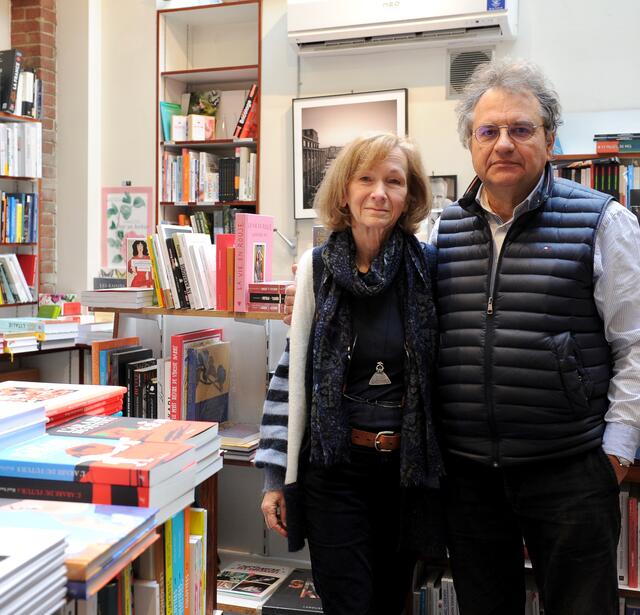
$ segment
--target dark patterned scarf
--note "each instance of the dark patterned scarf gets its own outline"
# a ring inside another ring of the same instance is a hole
[[[365,275],[359,274],[355,260],[356,249],[350,229],[332,234],[322,250],[324,269],[316,297],[316,320],[312,338],[312,379],[310,423],[311,461],[326,466],[349,460],[350,438],[349,415],[343,408],[343,388],[352,337],[352,327],[349,294],[361,297],[377,295],[396,283],[404,326],[406,352],[404,365],[405,397],[401,422],[401,458],[400,479],[403,486],[436,486],[443,466],[434,432],[432,418],[432,384],[435,371],[437,340],[437,319],[425,254],[414,236],[406,234],[396,227]]]

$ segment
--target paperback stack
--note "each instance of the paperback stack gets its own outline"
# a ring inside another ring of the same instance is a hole
[[[228,423],[221,424],[219,432],[221,439],[221,446],[225,460],[251,461],[255,455],[260,439],[259,426],[254,424],[236,423]]]
[[[254,312],[263,312],[284,313],[284,304],[286,287],[294,283],[290,281],[274,281],[272,282],[248,283],[249,301],[247,306],[249,311]]]
[[[177,441],[161,442],[131,440],[126,437],[113,439],[74,435],[45,435],[0,450],[0,493],[5,496],[29,495],[33,497],[80,502],[117,502],[133,506],[148,505],[152,502],[162,504],[162,509],[158,511],[159,522],[164,520],[193,501],[196,470],[194,447]]]
[[[65,604],[67,578],[65,566],[66,533],[58,530],[33,529],[39,526],[9,527],[0,521],[0,613],[17,613],[44,614],[53,613]]]
[[[149,288],[123,287],[125,288],[119,288],[99,290],[86,290],[82,292],[80,298],[83,306],[91,307],[138,308],[149,307],[153,305],[153,289]]]
[[[7,334],[22,333],[32,334],[36,336],[39,342],[39,349],[49,349],[59,347],[64,347],[73,346],[78,333],[78,322],[74,319],[51,319],[32,317],[17,317],[13,318],[0,318],[0,331]]]
[[[0,449],[41,436],[45,433],[45,429],[46,419],[44,406],[40,404],[34,404],[32,405],[7,402],[0,405]]]
[[[59,384],[23,381],[6,381],[0,383],[0,405],[9,402],[30,406],[34,404],[40,404],[44,406],[48,422],[47,426],[51,427],[82,415],[90,414],[94,415],[109,414],[114,414],[122,409],[123,396],[126,391],[125,387],[71,384]]]
[[[29,500],[0,499],[0,527],[5,531],[22,533],[21,529],[54,531],[58,534],[67,534],[66,551],[63,556],[68,578],[67,589],[71,597],[83,598],[96,592],[120,570],[139,555],[158,538],[154,528],[155,509],[143,508]],[[40,544],[30,535],[24,541],[22,548],[28,550],[29,545]],[[24,587],[31,587],[32,583],[28,582]],[[19,610],[10,612],[29,612]]]
[[[0,346],[3,353],[10,354],[12,355],[17,353],[32,352],[39,350],[38,339],[38,334],[34,332],[29,332],[21,333],[17,332],[13,333],[5,332],[0,334]]]
[[[93,316],[87,317],[83,316],[78,326],[78,332],[74,343],[81,344],[90,344],[96,341],[101,341],[111,339],[113,336],[113,322],[95,322],[94,317]],[[86,320],[86,318],[90,318],[93,320]]]
[[[594,140],[596,144],[596,153],[601,154],[634,153],[640,153],[640,133],[609,133],[607,134],[594,134]]]
[[[219,571],[217,579],[217,593],[219,606],[225,610],[229,608],[232,612],[234,607],[251,607],[255,608],[264,603],[269,596],[278,588],[292,571],[292,568],[284,566],[273,566],[258,564],[251,562],[237,561],[225,567]]]

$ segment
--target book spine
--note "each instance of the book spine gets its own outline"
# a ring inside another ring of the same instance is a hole
[[[171,518],[164,523],[164,541],[165,551],[164,555],[165,563],[165,599],[166,615],[174,615],[174,599],[173,576],[173,543],[172,520]]]
[[[638,588],[638,501],[636,496],[630,496],[628,500],[628,586],[634,588]]]
[[[246,290],[248,282],[246,268],[246,253],[247,247],[246,243],[247,239],[246,235],[247,214],[236,214],[235,264],[234,273],[235,278],[234,285],[234,311],[243,312],[247,310],[247,305]]]
[[[191,565],[190,551],[190,539],[189,524],[190,510],[188,507],[183,510],[183,532],[184,546],[183,544],[184,560],[183,589],[184,603],[184,611],[185,615],[190,615],[192,611],[191,604],[191,573],[190,569]]]
[[[254,102],[257,89],[257,85],[255,82],[251,87],[236,126],[233,133],[234,137],[240,137],[243,128],[249,115],[250,110]]]

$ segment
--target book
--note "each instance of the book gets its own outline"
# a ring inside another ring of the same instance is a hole
[[[189,99],[188,114],[193,114],[211,116],[216,116],[220,100],[220,91],[211,89],[212,90],[194,91],[190,93]]]
[[[86,416],[68,422],[63,425],[50,429],[48,433],[53,436],[86,437],[112,439],[125,438],[131,440],[155,442],[181,442],[189,444],[196,448],[213,439],[218,434],[218,427],[216,423],[201,421],[176,421],[164,419],[144,419],[132,417],[106,416]]]
[[[220,233],[215,236],[216,260],[216,310],[228,310],[227,278],[227,248],[233,248],[235,238],[234,234]]]
[[[141,237],[127,237],[126,257],[127,287],[149,288],[153,287],[152,265],[147,240]]]
[[[9,447],[0,451],[0,476],[17,478],[46,479],[145,487],[153,486],[196,462],[193,446],[175,442],[141,442],[124,439],[106,441],[101,438],[60,436],[46,434],[32,440]]]
[[[163,101],[159,101],[162,131],[164,141],[171,141],[171,134],[172,116],[181,114],[181,108],[180,104]]]
[[[245,444],[259,438],[259,427],[257,424],[247,423],[243,423],[225,422],[219,426],[219,434],[222,439],[222,446]]]
[[[206,603],[206,586],[207,546],[207,517],[208,513],[205,508],[196,508],[192,507],[189,516],[189,531],[192,536],[196,536],[201,538],[200,544],[202,567],[201,573],[200,588],[201,595],[200,602],[202,606],[202,613],[204,613],[204,606]]]
[[[228,420],[230,376],[230,343],[217,341],[192,347],[187,350],[187,393],[186,416],[187,420],[220,422]]]
[[[321,601],[315,589],[312,575],[310,569],[297,568],[291,573],[267,600],[262,607],[262,615],[301,615],[305,613],[313,613],[322,614],[323,610]]]
[[[20,113],[16,109],[16,101],[19,77],[22,63],[22,52],[16,49],[0,50],[0,111],[11,113]]]
[[[256,89],[255,95],[245,121],[238,136],[242,139],[249,139],[247,138],[256,139],[257,137],[258,120],[259,98],[259,94]]]
[[[186,353],[190,343],[207,339],[216,340],[221,340],[222,336],[222,330],[210,328],[197,330],[171,336],[171,374],[169,394],[170,404],[170,414],[169,418],[174,419],[187,418],[184,414],[184,409],[186,405],[186,396],[184,395],[186,387],[185,369]]]
[[[242,561],[236,561],[220,570],[217,577],[217,589],[220,603],[225,604],[227,600],[237,597],[251,600],[259,603],[275,591],[292,571],[292,568],[283,566],[271,566]]]
[[[249,299],[248,283],[266,282],[271,280],[274,218],[270,216],[244,213],[238,213],[235,218],[236,228],[235,238],[234,301],[234,310],[240,312],[246,312]]]
[[[136,542],[145,534],[153,529],[155,509],[97,505],[66,502],[51,502],[39,500],[0,500],[0,528],[37,528],[63,532],[68,535],[65,562],[69,579],[74,580],[87,580],[102,568],[121,556],[123,551]]]
[[[105,385],[109,383],[108,365],[110,365],[108,358],[109,353],[116,349],[125,347],[138,346],[140,341],[139,337],[135,336],[134,337],[116,338],[114,339],[92,342],[91,346],[92,368],[92,383],[96,385]]]
[[[257,83],[253,83],[247,96],[239,118],[233,133],[233,137],[240,137],[243,128],[248,118],[251,108],[256,102],[257,89],[258,89]]]

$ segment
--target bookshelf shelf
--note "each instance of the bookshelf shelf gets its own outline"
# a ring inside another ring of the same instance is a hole
[[[587,154],[567,154],[557,155],[553,157],[552,162],[561,162],[565,161],[568,162],[572,161],[593,160],[617,158],[624,160],[640,159],[640,153],[616,153],[604,154],[591,153]]]
[[[11,113],[4,112],[0,112],[0,120],[10,121],[25,122],[33,122],[37,123],[41,121],[40,119],[20,115],[16,115]]]
[[[39,303],[36,301],[31,301],[33,302],[28,302],[8,303],[0,304],[0,308],[12,307],[27,306],[32,305],[36,305]]]
[[[23,246],[30,247],[34,247],[38,245],[36,242],[20,242],[14,243],[4,242],[0,242],[0,247],[19,247]]]
[[[91,307],[92,312],[106,312],[118,314],[131,314],[175,316],[186,316],[226,318],[250,320],[282,320],[285,315],[271,312],[235,312],[216,310],[171,309],[155,307],[133,308],[107,307]]]
[[[167,141],[161,142],[161,146],[165,148],[177,148],[188,147],[201,150],[227,150],[231,148],[243,146],[246,147],[257,147],[257,141],[250,139],[217,139],[210,141],[181,141],[175,142]]]
[[[174,207],[210,207],[219,208],[225,206],[241,206],[254,207],[257,205],[256,201],[223,201],[225,202],[218,201],[214,203],[186,202],[176,202],[162,201],[158,204],[161,206]]]
[[[205,84],[214,82],[220,84],[257,81],[259,69],[258,65],[244,65],[240,66],[229,66],[187,69],[183,70],[166,71],[161,73],[161,77],[171,79],[177,82],[193,84]]]
[[[37,182],[41,180],[39,178],[23,176],[22,176],[0,175],[0,179],[7,180],[22,181],[26,181]]]

